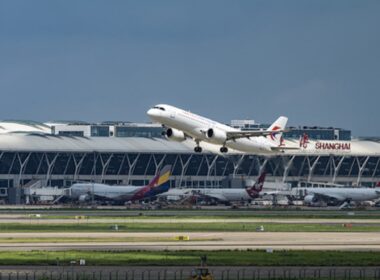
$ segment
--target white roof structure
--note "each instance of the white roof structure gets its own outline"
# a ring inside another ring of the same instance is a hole
[[[66,136],[52,135],[52,124],[47,124],[31,121],[8,120],[10,121],[0,121],[0,151],[57,152],[104,152],[109,153],[113,152],[128,153],[132,152],[159,153],[193,153],[193,149],[195,145],[194,141],[188,140],[181,142],[177,142],[169,141],[163,138],[123,137],[94,137]],[[316,155],[363,156],[380,156],[380,141],[366,139],[364,140],[357,139],[350,141],[324,140],[310,140],[300,143],[300,140],[291,139],[284,142],[286,147],[293,147],[294,149],[285,150],[279,154],[294,155],[306,155],[311,156]],[[202,142],[200,144],[205,153],[209,153],[220,154],[219,146]],[[230,153],[235,154],[243,154],[240,152],[230,149]],[[74,121],[73,123],[80,123],[85,124],[84,122]],[[153,126],[151,123],[146,126]]]
[[[125,137],[81,137],[67,136],[49,135],[12,133],[0,135],[0,151],[17,151],[40,152],[106,152],[118,152],[123,153],[127,152],[131,153],[135,152],[168,153],[190,153],[194,151],[186,145],[176,142],[171,142],[164,139],[155,138]]]
[[[169,141],[163,138],[123,137],[87,137],[65,136],[42,134],[40,131],[36,133],[12,133],[0,134],[0,151],[16,151],[20,152],[24,151],[33,152],[92,152],[117,153],[193,153],[194,142],[190,140],[182,142],[177,142]],[[353,141],[312,141],[308,142],[307,146],[299,148],[299,143],[296,141],[286,141],[287,146],[297,147],[297,149],[289,150],[279,154],[294,155],[319,155],[372,156],[380,156],[380,143],[375,141],[351,140]],[[205,153],[216,153],[220,154],[218,146],[201,142],[201,145],[204,149]],[[243,153],[236,152],[238,155]]]
[[[31,121],[7,120],[9,121],[0,121],[0,134],[7,133],[32,132],[35,133],[47,134],[51,134],[51,127],[42,123]]]

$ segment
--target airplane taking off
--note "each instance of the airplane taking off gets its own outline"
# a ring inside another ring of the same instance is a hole
[[[104,184],[92,183],[77,183],[72,185],[68,190],[68,197],[75,200],[84,201],[89,201],[93,196],[95,199],[116,201],[121,202],[141,200],[147,199],[168,191],[169,189],[169,180],[171,173],[171,165],[167,165],[160,170],[160,172],[145,186],[112,186]]]
[[[225,125],[170,105],[162,104],[153,107],[147,111],[148,116],[155,122],[161,123],[167,129],[165,133],[166,137],[170,140],[181,142],[185,140],[189,137],[193,139],[196,143],[195,152],[203,152],[199,144],[202,141],[217,145],[221,145],[220,152],[224,153],[228,152],[228,148],[234,149],[239,151],[251,153],[268,153],[281,151],[289,148],[282,146],[282,134],[285,130],[288,118],[281,116],[266,130],[255,130],[245,131]]]
[[[305,190],[307,195],[304,198],[304,203],[312,205],[316,204],[319,202],[324,202],[328,204],[337,205],[341,202],[340,208],[347,206],[351,202],[355,202],[370,201],[375,200],[380,198],[380,184],[378,183],[375,188],[361,187],[336,187],[314,188],[306,188]]]

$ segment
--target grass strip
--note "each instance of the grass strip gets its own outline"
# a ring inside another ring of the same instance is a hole
[[[231,251],[227,250],[222,251],[167,251],[161,252],[151,251],[120,251],[116,252],[104,251],[64,251],[60,252],[40,251],[4,251],[0,252],[0,265],[55,265],[59,262],[62,265],[67,265],[72,261],[79,261],[79,259],[85,259],[87,264],[92,266],[113,265],[117,266],[132,265],[182,266],[185,265],[194,266],[199,265],[200,256],[207,255],[208,259],[208,265],[229,266],[376,266],[380,265],[380,252],[353,252],[331,251],[275,251],[272,253],[267,253],[262,250]]]
[[[174,215],[172,216],[152,216],[148,215],[144,216],[102,216],[78,215],[74,216],[66,215],[47,215],[43,214],[38,218],[32,215],[25,215],[24,219],[29,219],[33,220],[42,219],[48,220],[53,219],[59,219],[76,220],[80,219],[84,220],[89,219],[105,219],[114,220],[118,219],[133,220],[142,220],[147,219],[151,220],[158,219],[197,219],[201,220],[205,219],[222,220],[226,220],[253,219],[317,219],[325,219],[332,220],[336,219],[359,220],[366,219],[373,220],[380,219],[380,215],[378,216],[362,216],[334,215],[308,215],[304,214],[294,215],[284,215],[280,214],[276,215],[244,215],[240,216],[230,215],[222,215],[218,216],[208,215],[201,216],[197,215],[179,216]]]
[[[31,214],[41,214],[43,218],[47,218],[51,215],[51,218],[71,218],[77,215],[90,216],[91,218],[102,217],[108,218],[113,217],[118,218],[137,217],[164,218],[162,217],[201,218],[212,218],[216,217],[227,218],[237,218],[242,217],[246,218],[250,217],[255,218],[316,218],[347,218],[354,219],[358,218],[373,219],[380,219],[380,212],[375,210],[369,210],[355,209],[346,211],[340,210],[330,210],[300,209],[296,208],[292,209],[276,208],[250,209],[227,209],[223,210],[215,209],[211,210],[199,209],[195,210],[189,209],[145,210],[95,209],[73,208],[52,209],[48,208],[44,209],[0,209],[0,214],[23,214],[27,216]]]
[[[118,238],[120,237],[104,238],[83,238],[79,237],[71,238],[49,238],[51,237],[43,238],[16,238],[11,237],[7,238],[0,238],[0,243],[5,243],[9,244],[14,243],[74,243],[91,242],[89,243],[96,242],[106,243],[115,242],[178,242],[179,240],[174,237],[124,237]],[[191,238],[189,241],[197,242],[210,241],[222,241],[222,238]],[[184,243],[188,240],[183,240]]]
[[[198,232],[206,231],[217,232],[254,232],[262,225],[267,232],[380,232],[380,225],[376,224],[354,224],[350,227],[346,227],[341,224],[290,224],[268,223],[179,223],[139,223],[118,223],[118,231],[121,232]],[[33,223],[29,224],[7,223],[0,224],[0,232],[88,232],[109,232],[114,231],[112,221],[109,223],[87,223],[84,221],[78,221],[77,223],[69,224],[43,224]]]

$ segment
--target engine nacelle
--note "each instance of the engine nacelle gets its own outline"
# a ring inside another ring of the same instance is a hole
[[[226,132],[221,130],[217,128],[210,128],[209,130],[208,128],[206,135],[208,140],[213,143],[222,145],[226,142],[227,138],[227,136]]]
[[[307,204],[312,204],[317,202],[317,201],[314,195],[312,194],[308,194],[310,195],[306,195],[304,198],[304,202]]]
[[[90,200],[90,196],[87,194],[82,194],[84,195],[80,195],[78,199],[80,202],[85,202]]]
[[[182,131],[172,128],[168,128],[165,133],[166,138],[172,141],[181,142],[187,139],[185,135]]]

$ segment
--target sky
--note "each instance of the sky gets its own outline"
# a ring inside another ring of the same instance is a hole
[[[93,122],[112,120],[147,122],[146,111],[155,104],[164,103],[180,107],[221,122],[229,123],[231,119],[253,119],[261,123],[271,123],[280,115],[289,116],[289,125],[335,126],[352,130],[354,136],[380,136],[379,114],[380,92],[380,1],[334,0],[293,0],[231,1],[215,0],[167,1],[67,0],[63,1],[39,0],[0,0],[0,92],[1,102],[0,119],[25,119],[39,121],[66,120],[81,120]]]

